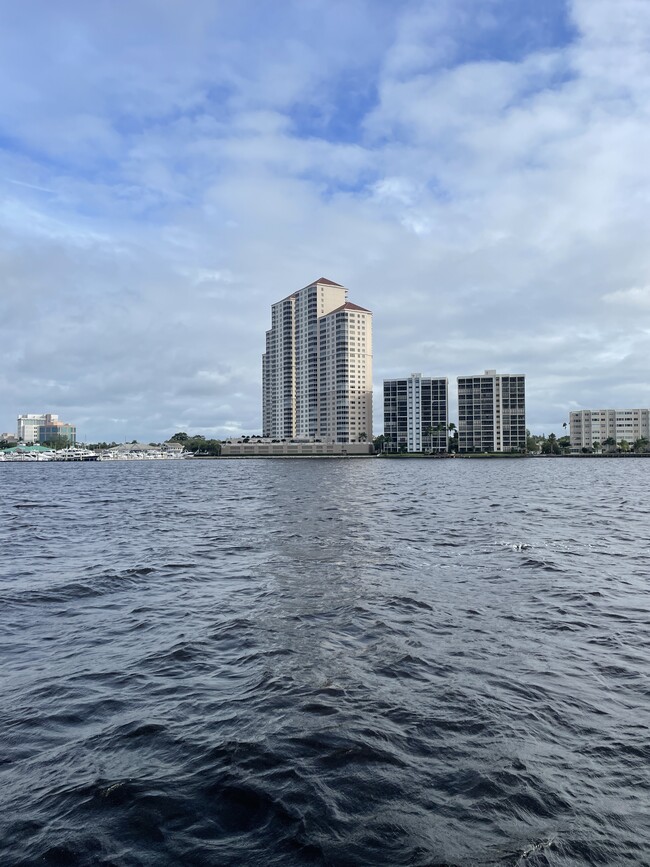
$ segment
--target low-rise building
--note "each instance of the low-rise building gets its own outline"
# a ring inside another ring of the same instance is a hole
[[[596,451],[601,447],[606,448],[604,444],[608,440],[614,440],[618,447],[623,440],[632,445],[639,439],[650,440],[650,408],[638,408],[636,409],[607,409],[570,411],[570,444],[572,453],[581,453],[583,448],[593,449],[596,442]]]
[[[288,441],[280,441],[269,438],[256,437],[223,441],[221,447],[221,456],[226,457],[244,456],[291,457],[319,456],[323,457],[368,456],[375,454],[372,443],[368,442],[346,443],[328,442],[306,439],[296,439]]]

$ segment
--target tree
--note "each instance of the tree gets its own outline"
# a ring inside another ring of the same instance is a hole
[[[363,432],[361,432],[358,436],[358,442],[362,443],[367,441],[367,433]]]
[[[607,451],[611,453],[612,449],[616,447],[616,439],[611,436],[608,437],[603,441],[603,445],[607,447]]]
[[[596,454],[600,451],[601,447],[601,443],[598,441],[594,441],[592,445],[593,450]]]
[[[48,440],[42,443],[43,445],[56,450],[66,448],[70,445],[70,441],[68,437],[63,435],[58,435],[52,437]]]
[[[373,444],[375,452],[382,453],[384,449],[384,445],[386,442],[386,438],[384,434],[381,434],[373,439]]]
[[[630,451],[630,445],[628,441],[624,439],[622,439],[619,444],[619,448],[621,452],[626,453]]]
[[[566,454],[570,453],[570,436],[564,436],[560,438],[557,441],[562,453]]]
[[[543,454],[550,455],[557,455],[561,454],[561,448],[554,433],[551,433],[542,443],[541,449]]]
[[[535,454],[539,452],[541,445],[546,438],[542,435],[532,435],[530,431],[526,429],[526,450],[530,453]]]
[[[650,443],[647,438],[643,437],[636,439],[632,448],[635,453],[642,453],[646,451]]]
[[[169,442],[177,442],[182,443],[186,442],[189,438],[188,434],[184,432],[178,432],[173,435],[169,440]]]
[[[450,422],[447,427],[450,435],[448,442],[448,450],[451,452],[458,452],[458,432],[454,423]]]

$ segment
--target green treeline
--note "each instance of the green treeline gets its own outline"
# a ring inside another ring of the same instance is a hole
[[[217,456],[221,454],[221,441],[216,439],[207,439],[201,435],[190,436],[184,432],[179,432],[170,437],[169,441],[181,443],[184,447],[186,451],[192,452],[195,456]]]

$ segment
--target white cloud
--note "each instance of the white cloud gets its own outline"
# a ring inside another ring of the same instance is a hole
[[[454,377],[493,366],[528,373],[530,424],[562,423],[570,407],[627,398],[636,405],[650,402],[647,374],[649,289],[650,139],[650,6],[642,0],[578,0],[570,5],[576,38],[509,53],[498,48],[508,36],[496,3],[478,19],[475,0],[431,4],[275,3],[272,17],[258,4],[219,5],[198,0],[190,9],[146,0],[132,7],[60,5],[44,7],[38,21],[14,4],[0,38],[0,85],[7,145],[0,154],[0,344],[3,362],[0,427],[12,427],[16,411],[47,409],[84,420],[88,436],[123,438],[125,425],[147,441],[172,433],[175,426],[212,433],[260,430],[260,360],[270,303],[322,274],[349,285],[352,299],[375,311],[375,379],[416,370]],[[471,53],[479,37],[494,50]]]
[[[618,290],[608,293],[603,296],[603,301],[610,304],[627,306],[633,308],[647,309],[650,310],[650,284],[642,287],[635,287]]]

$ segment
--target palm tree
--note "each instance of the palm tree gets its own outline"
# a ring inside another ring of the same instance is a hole
[[[358,442],[362,443],[366,441],[367,439],[367,435],[365,432],[361,432],[358,436]]]
[[[599,452],[601,448],[601,443],[598,441],[594,441],[592,445],[594,452]]]
[[[425,437],[429,437],[428,438],[429,453],[433,450],[433,446],[431,438],[434,431],[433,427],[430,423],[424,431]],[[423,447],[423,451],[425,450]]]
[[[612,447],[616,447],[616,439],[611,436],[607,437],[603,442],[603,445],[606,446],[608,451],[612,451]]]
[[[454,423],[450,422],[447,427],[448,432],[449,430],[450,437],[450,441],[448,451],[452,451],[451,445],[453,444],[453,434],[455,430],[456,432],[456,427]]]
[[[643,453],[647,448],[650,443],[647,438],[643,437],[636,439],[633,445],[633,451],[637,453]]]

